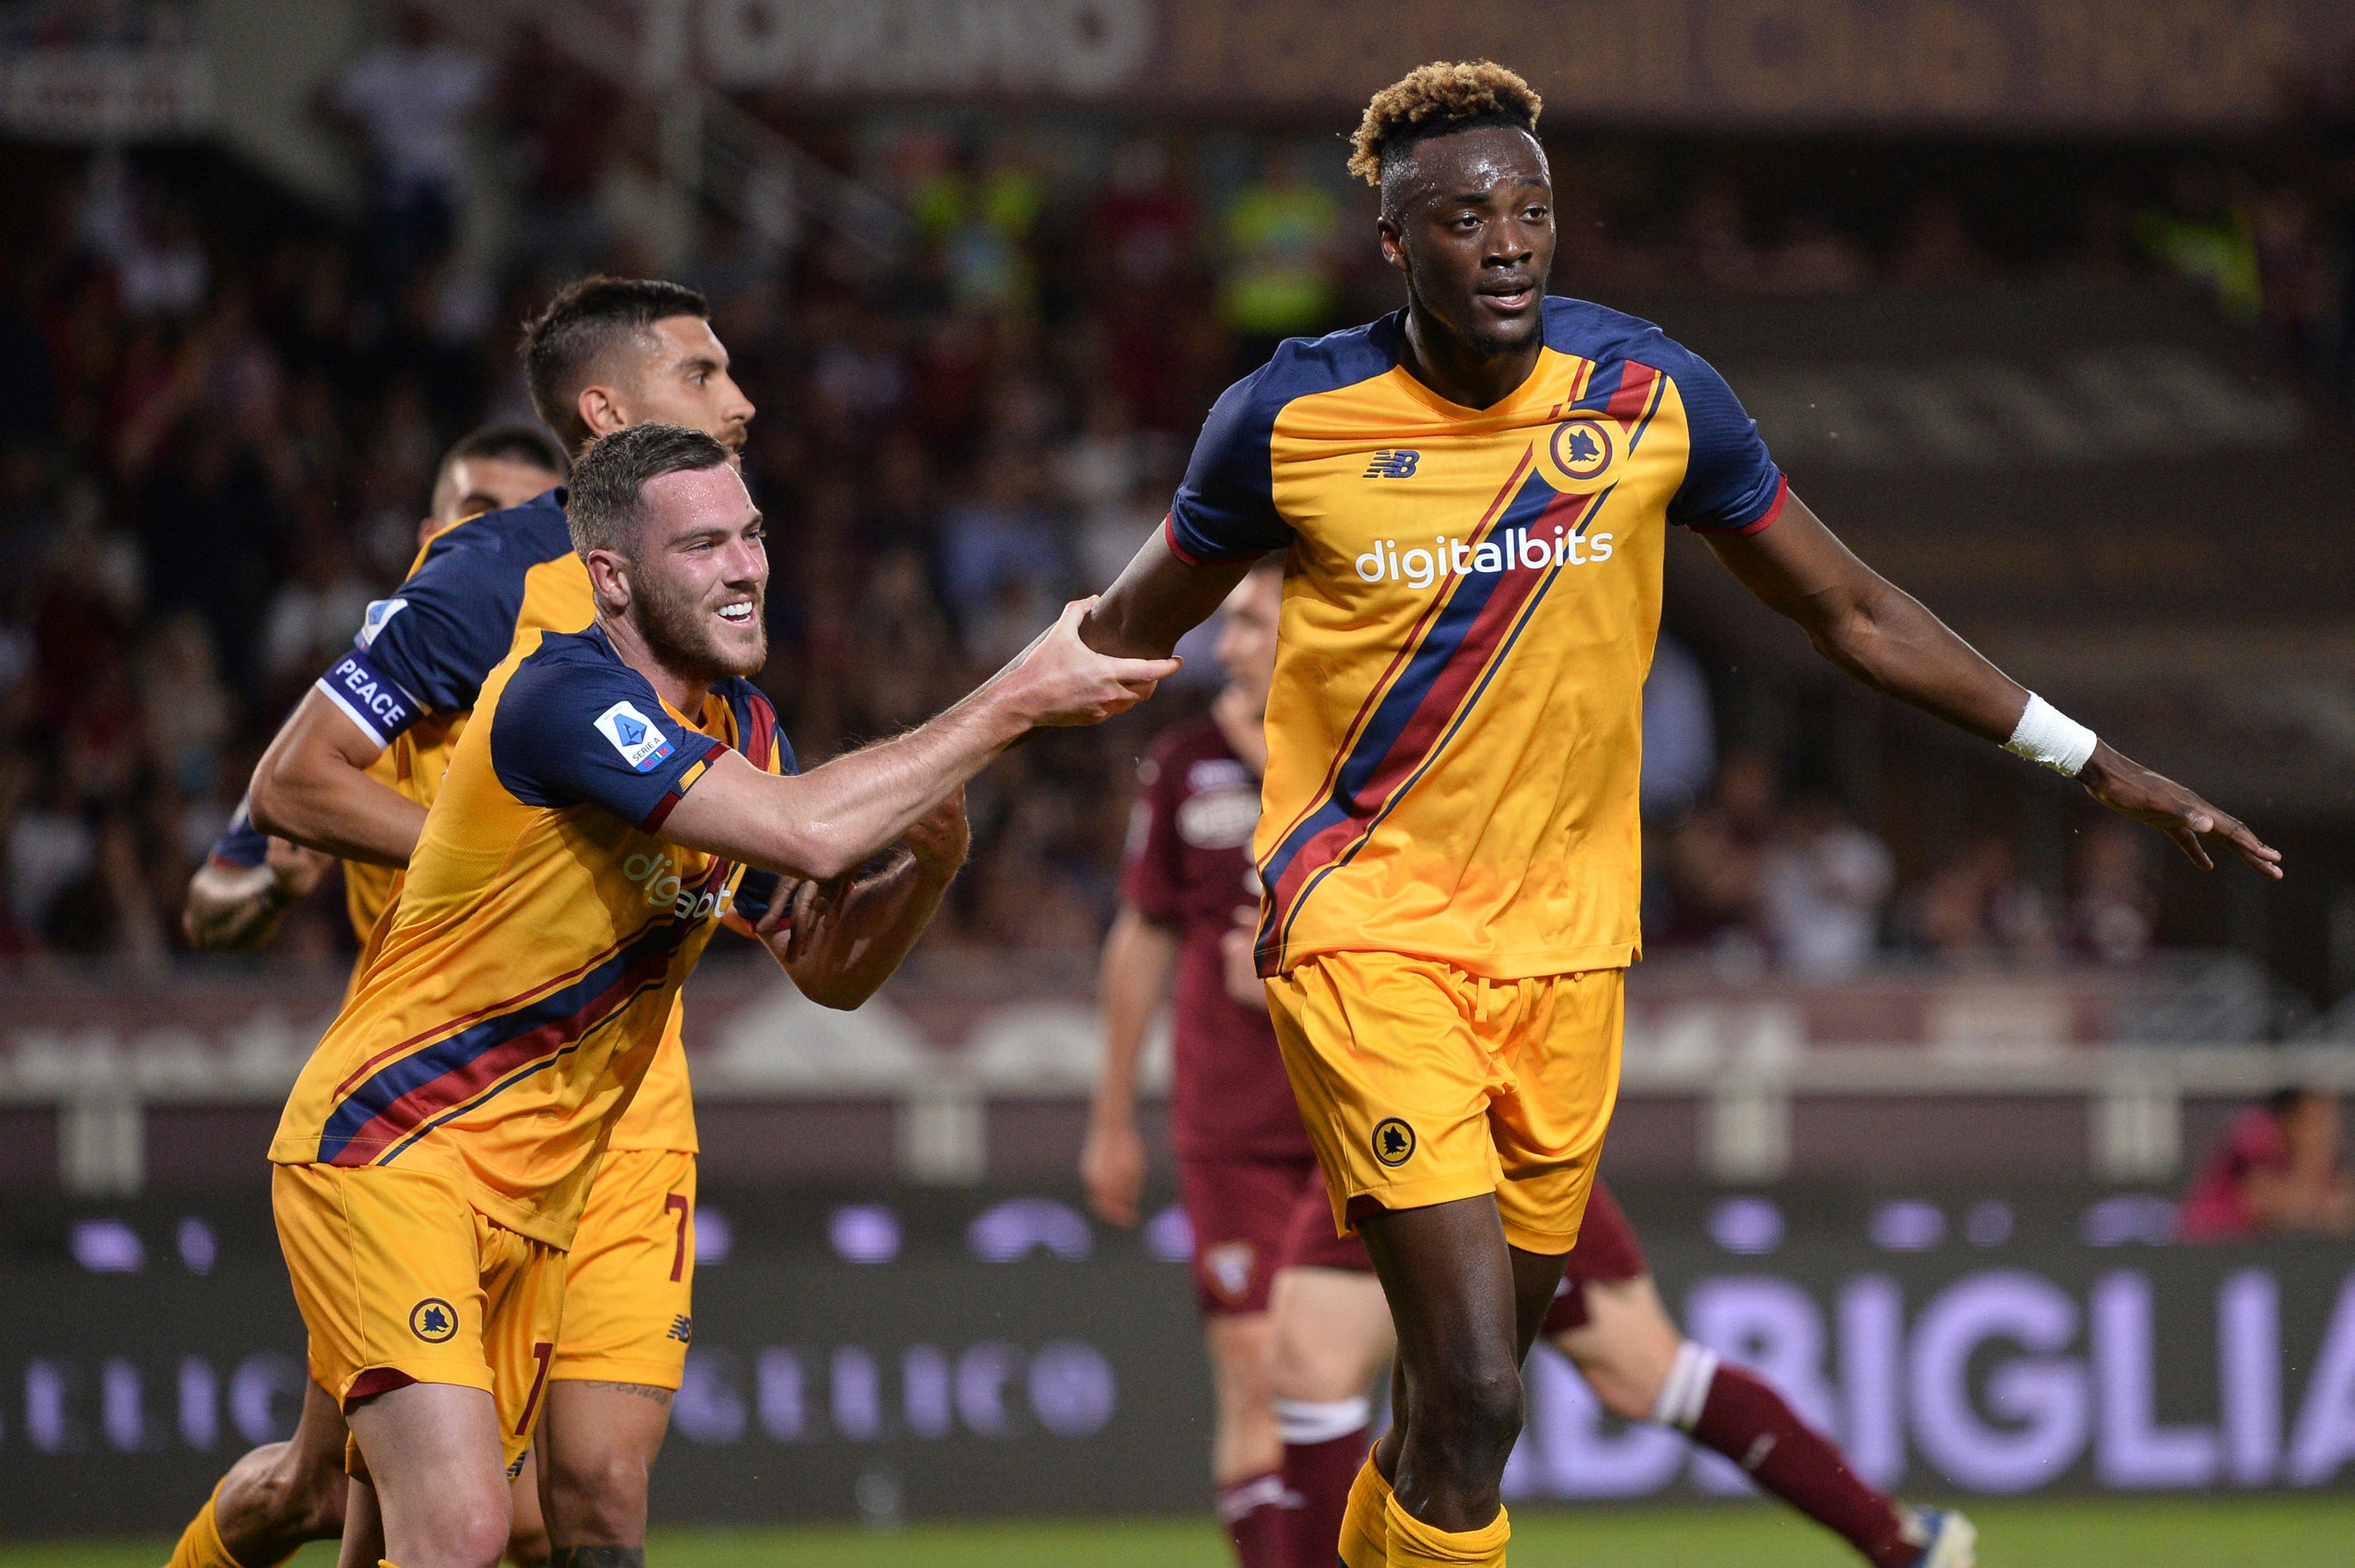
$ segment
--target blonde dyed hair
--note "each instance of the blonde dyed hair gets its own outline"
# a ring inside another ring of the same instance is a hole
[[[1493,61],[1431,62],[1374,94],[1352,139],[1348,169],[1371,185],[1380,185],[1384,155],[1430,136],[1473,125],[1496,124],[1534,133],[1543,100],[1520,75]]]

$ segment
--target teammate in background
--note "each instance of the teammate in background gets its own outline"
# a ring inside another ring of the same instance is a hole
[[[408,855],[485,678],[520,637],[535,630],[579,631],[594,616],[589,575],[572,543],[561,491],[553,489],[436,536],[407,582],[372,610],[357,646],[305,697],[256,770],[251,803],[258,818],[291,837],[347,855],[347,880],[390,880]],[[675,1014],[643,1088],[614,1128],[570,1259],[563,1337],[553,1356],[534,1464],[554,1552],[640,1548],[649,1474],[666,1433],[669,1398],[681,1381],[692,1319],[692,1227],[698,1143],[679,1018]],[[702,431],[738,454],[755,411],[733,382],[701,295],[665,282],[591,277],[562,289],[524,332],[522,360],[537,410],[574,452],[608,432],[655,419]]]
[[[333,859],[254,829],[248,804],[243,803],[191,880],[182,920],[191,944],[201,951],[251,951],[268,944],[285,912],[311,892]],[[543,432],[527,425],[482,426],[456,443],[444,455],[437,470],[428,514],[418,525],[419,562],[431,541],[451,527],[484,513],[518,506],[560,484],[568,464],[563,450]],[[393,873],[385,868],[353,862],[346,865],[347,911],[358,940],[365,943],[389,894]],[[378,760],[379,777],[393,783],[386,759]]]
[[[417,1568],[479,1568],[497,1557],[508,1532],[506,1480],[529,1441],[555,1347],[566,1259],[605,1140],[668,1033],[677,994],[719,920],[761,912],[756,931],[804,991],[845,1007],[871,995],[928,923],[963,848],[962,785],[1034,726],[1098,721],[1146,697],[1177,662],[1110,659],[1080,643],[1078,603],[1008,667],[926,726],[795,776],[767,703],[744,677],[764,661],[762,524],[725,448],[703,432],[647,423],[600,441],[575,467],[570,521],[595,591],[595,622],[577,635],[527,630],[483,687],[366,970],[298,1082],[272,1143],[273,1211],[319,1372],[344,1407],[357,1449],[343,1560]],[[559,1545],[563,1563],[637,1563],[644,1547]],[[873,855],[904,840],[915,848],[911,874],[855,875]],[[772,874],[738,913],[747,867]]]
[[[347,1485],[344,1472],[346,1430],[337,1403],[312,1380],[294,1433],[286,1441],[253,1449],[234,1464],[183,1533],[171,1559],[172,1568],[272,1568],[309,1541],[336,1538],[342,1531]],[[260,832],[243,802],[190,882],[182,920],[192,944],[204,951],[252,951],[268,944],[285,912],[313,891],[333,858]],[[417,528],[421,555],[432,539],[480,513],[517,506],[562,482],[565,454],[546,433],[524,426],[493,425],[477,430],[453,445],[438,468],[428,514]],[[529,1464],[517,1480],[508,1558],[526,1568],[538,1568],[549,1556],[534,1469]],[[383,867],[346,862],[347,914],[364,948],[391,893],[395,873]],[[395,784],[389,753],[376,765],[382,783]]]
[[[1213,408],[1167,519],[1086,618],[1090,645],[1141,657],[1162,653],[1212,611],[1263,553],[1284,551],[1285,585],[1256,859],[1265,891],[1256,953],[1289,1072],[1327,1182],[1336,1231],[1362,1232],[1398,1333],[1392,1423],[1354,1482],[1338,1545],[1348,1567],[1502,1563],[1509,1531],[1497,1487],[1523,1415],[1519,1365],[1543,1322],[1575,1242],[1617,1087],[1624,968],[1637,953],[1639,696],[1657,626],[1667,527],[1691,528],[1761,600],[1796,621],[1825,656],[1871,686],[2080,779],[2098,802],[2168,832],[2203,868],[2211,835],[2269,877],[2279,855],[2198,796],[2132,763],[2018,685],[1842,547],[1789,488],[1717,373],[1646,322],[1542,291],[1554,247],[1550,177],[1528,83],[1487,62],[1423,67],[1373,97],[1356,137],[1351,168],[1380,187],[1380,250],[1407,284],[1408,306],[1369,326],[1286,345]]]
[[[312,893],[334,859],[263,834],[252,827],[248,805],[241,800],[231,820],[192,877],[186,897],[182,925],[188,941],[197,951],[250,953],[269,944],[286,912]]]
[[[1105,1053],[1081,1168],[1095,1212],[1117,1225],[1136,1224],[1147,1156],[1135,1122],[1136,1061],[1146,1032],[1174,984],[1175,1058],[1170,1133],[1193,1242],[1192,1274],[1215,1381],[1218,1418],[1211,1456],[1218,1509],[1242,1568],[1282,1568],[1286,1516],[1281,1441],[1270,1396],[1268,1292],[1294,1200],[1316,1171],[1261,994],[1233,999],[1222,983],[1220,942],[1240,910],[1256,912],[1257,886],[1247,850],[1259,809],[1259,775],[1265,761],[1262,727],[1273,659],[1282,573],[1272,561],[1247,576],[1228,598],[1217,653],[1230,677],[1207,717],[1166,731],[1146,756],[1123,898],[1101,959]]]

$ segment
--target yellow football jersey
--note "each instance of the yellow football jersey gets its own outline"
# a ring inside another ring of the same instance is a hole
[[[1254,850],[1265,891],[1258,949],[1261,972],[1275,976],[1319,951],[1386,951],[1441,959],[1493,980],[1625,965],[1639,948],[1641,691],[1657,633],[1666,526],[1739,532],[1766,528],[1778,513],[1785,485],[1746,415],[1715,370],[1645,322],[1582,301],[1548,298],[1538,368],[1515,393],[1486,411],[1446,402],[1401,367],[1402,314],[1321,339],[1286,341],[1268,366],[1227,391],[1209,417],[1166,526],[1172,549],[1190,562],[1287,551],[1277,668],[1267,717],[1270,756]]]
[[[637,1092],[673,1018],[678,989],[737,893],[742,867],[666,843],[658,834],[669,811],[727,745],[773,772],[793,766],[767,700],[741,679],[718,685],[692,720],[668,709],[594,627],[581,634],[527,633],[485,682],[443,778],[399,897],[355,991],[304,1069],[282,1116],[270,1156],[278,1164],[434,1165],[457,1172],[484,1212],[507,1227],[558,1246],[569,1246],[585,1191],[617,1117]]]
[[[578,632],[593,620],[595,603],[584,566],[572,546],[559,487],[517,507],[479,515],[440,529],[428,540],[400,589],[371,606],[356,646],[320,682],[321,688],[383,749],[368,774],[430,809],[483,682],[522,636],[535,631]],[[696,1151],[698,1147],[680,1019],[676,1015],[648,1079],[613,1134],[611,1147]],[[366,966],[382,915],[401,885],[399,869],[344,862],[348,916],[363,947],[352,984]]]

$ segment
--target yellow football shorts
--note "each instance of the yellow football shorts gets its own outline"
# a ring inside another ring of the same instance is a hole
[[[549,1378],[628,1382],[676,1391],[681,1385],[686,1352],[691,1338],[695,1240],[696,1156],[681,1150],[607,1150],[599,1165],[569,1257],[562,1326]]]
[[[1616,1094],[1622,1042],[1624,970],[1604,969],[1510,981],[1487,980],[1439,961],[1382,952],[1318,954],[1267,984],[1273,1018],[1295,1097],[1327,1178],[1337,1231],[1348,1235],[1365,1208],[1412,1209],[1494,1193],[1510,1244],[1539,1253],[1567,1253],[1574,1245]]]
[[[565,1253],[496,1223],[472,1206],[458,1178],[438,1170],[306,1164],[275,1167],[272,1199],[281,1244],[310,1342],[311,1374],[341,1405],[414,1381],[481,1388],[495,1397],[506,1464],[512,1474],[528,1445],[559,1335],[566,1270]],[[362,1474],[355,1452],[346,1450],[352,1473]]]

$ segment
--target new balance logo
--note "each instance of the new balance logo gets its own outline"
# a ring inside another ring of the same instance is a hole
[[[1414,475],[1420,458],[1419,451],[1408,449],[1380,449],[1374,453],[1361,477],[1401,479]]]
[[[665,1337],[684,1343],[691,1343],[692,1334],[692,1318],[685,1315],[675,1316],[674,1323]]]

